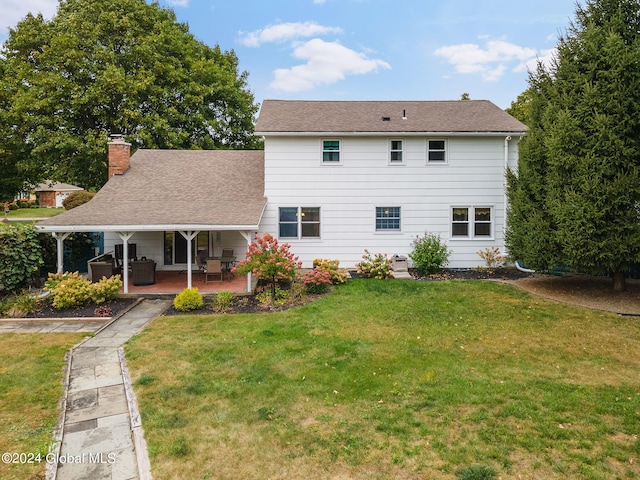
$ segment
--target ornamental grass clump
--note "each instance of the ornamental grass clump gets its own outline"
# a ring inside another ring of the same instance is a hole
[[[276,284],[278,280],[282,280],[290,282],[295,278],[296,269],[301,267],[298,257],[289,251],[290,247],[288,243],[279,244],[277,240],[267,232],[262,237],[257,234],[255,240],[249,247],[246,256],[247,258],[232,269],[232,272],[244,275],[251,273],[260,279],[266,280],[271,285],[271,298],[276,299]]]
[[[385,254],[377,253],[373,255],[365,248],[362,261],[356,264],[357,272],[367,278],[386,279],[391,278],[392,274],[391,263],[391,259]]]
[[[184,312],[195,310],[202,308],[204,304],[203,298],[198,289],[194,287],[195,288],[187,288],[177,295],[174,299],[173,304],[177,311],[178,310]]]

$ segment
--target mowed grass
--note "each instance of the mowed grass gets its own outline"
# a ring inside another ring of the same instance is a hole
[[[10,218],[48,218],[53,217],[63,212],[64,212],[64,208],[49,208],[42,207],[38,208],[29,208],[14,210],[9,211],[8,216]]]
[[[83,334],[48,333],[50,334],[0,334],[0,453],[41,454],[43,461],[39,464],[8,464],[3,460],[0,464],[0,480],[44,478],[45,466],[44,458],[53,439],[54,430],[60,413],[59,406],[63,393],[64,356],[66,352],[83,338]]]
[[[127,345],[126,352],[140,406],[154,479],[426,479],[493,478],[468,473],[493,471],[502,478],[543,479],[640,479],[640,323],[637,319],[552,303],[505,285],[486,282],[462,281],[428,282],[352,280],[322,299],[300,308],[272,314],[161,317]]]

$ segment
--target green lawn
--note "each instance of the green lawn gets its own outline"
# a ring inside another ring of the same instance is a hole
[[[47,218],[52,217],[64,212],[64,208],[24,208],[26,209],[11,210],[8,214],[8,218]],[[0,214],[3,216],[0,218],[4,218],[4,214]]]
[[[48,334],[0,334],[0,407],[0,453],[39,454],[44,457],[50,444],[53,440],[53,433],[60,413],[58,407],[63,395],[64,354],[85,336],[84,334],[71,334],[52,333]],[[0,480],[44,478],[45,463],[23,464],[8,464],[3,461],[0,465]]]
[[[126,352],[140,406],[154,479],[453,479],[457,478],[622,479],[640,478],[640,321],[635,319],[552,303],[504,285],[489,282],[457,281],[424,283],[397,281],[352,280],[318,301],[299,308],[272,314],[161,317],[128,344]]]

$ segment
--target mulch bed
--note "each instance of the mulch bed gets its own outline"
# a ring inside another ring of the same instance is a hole
[[[55,309],[47,299],[40,302],[36,311],[26,316],[25,318],[70,318],[93,317],[100,317],[100,315],[96,315],[96,310],[97,306],[94,304],[90,304],[74,308],[64,309]],[[111,310],[111,315],[103,315],[106,317],[113,317],[124,311],[138,300],[135,298],[118,298],[109,300],[100,305],[100,307],[105,307]]]

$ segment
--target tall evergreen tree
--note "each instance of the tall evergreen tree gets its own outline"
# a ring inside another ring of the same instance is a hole
[[[78,184],[88,188],[98,188],[106,181],[107,137],[110,132],[123,133],[135,148],[253,148],[257,146],[253,133],[253,120],[258,108],[247,85],[247,72],[238,72],[238,59],[233,51],[226,52],[198,41],[190,34],[186,25],[177,22],[173,12],[142,0],[61,0],[57,15],[50,21],[30,14],[11,31],[1,53],[5,63],[0,79],[0,102],[8,106],[0,124],[11,159],[33,181],[49,178]]]
[[[527,110],[530,131],[523,145],[518,176],[509,179],[510,216],[507,233],[507,245],[511,254],[539,268],[547,268],[553,264],[564,264],[581,271],[600,274],[609,273],[614,277],[614,289],[624,290],[626,274],[632,266],[640,261],[640,0],[587,0],[584,7],[578,5],[575,20],[559,42],[556,61],[548,72],[540,68],[530,79],[531,104]],[[531,225],[539,216],[545,219],[535,231]],[[539,235],[540,240],[525,240],[528,235]],[[546,246],[536,250],[530,243]]]

